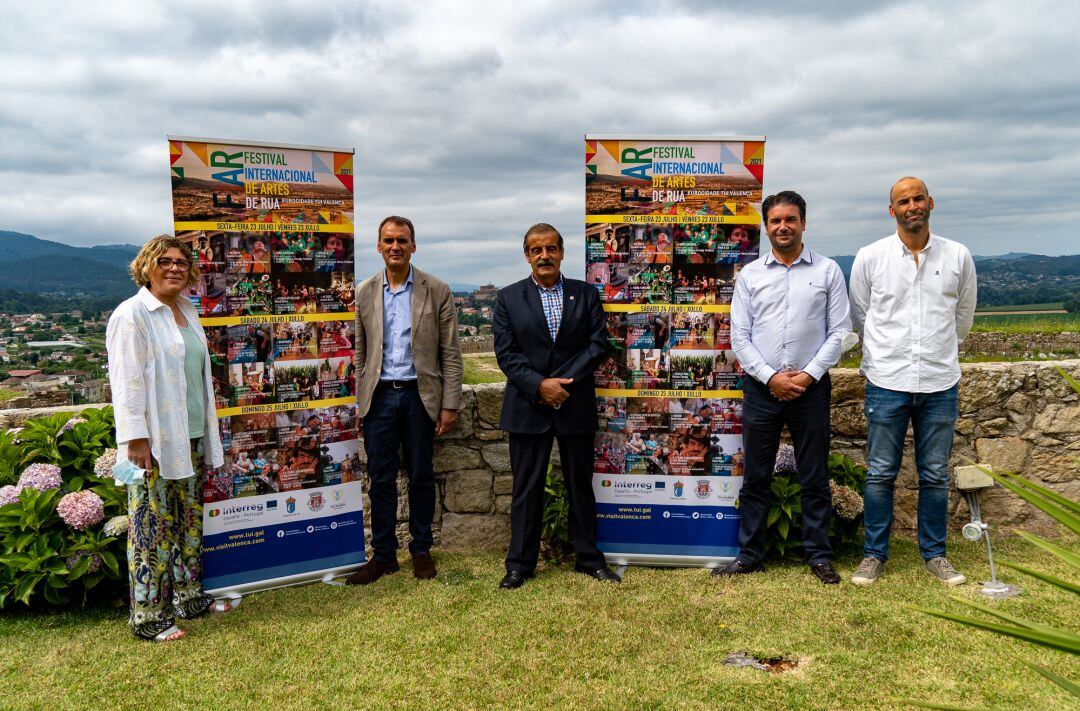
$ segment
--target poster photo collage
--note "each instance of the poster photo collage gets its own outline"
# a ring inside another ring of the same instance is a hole
[[[612,354],[596,371],[597,409],[600,425],[595,443],[594,473],[687,476],[741,476],[743,467],[741,394],[743,373],[732,350],[730,336],[730,303],[739,269],[758,257],[760,236],[757,224],[695,222],[688,224],[637,224],[591,223],[586,226],[586,280],[597,289],[604,305],[607,335]]]
[[[354,254],[352,234],[300,232],[194,232],[179,233],[178,237],[191,245],[200,270],[199,282],[190,295],[206,331],[216,403],[226,459],[225,467],[208,475],[203,499],[208,502],[343,483],[360,479],[360,461],[353,404],[327,403],[341,398],[350,403],[355,396]]]

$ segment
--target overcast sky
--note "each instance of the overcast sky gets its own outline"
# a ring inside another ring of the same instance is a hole
[[[316,2],[4,2],[0,46],[0,227],[73,244],[139,243],[172,227],[166,134],[355,147],[358,276],[368,276],[382,264],[374,250],[374,228],[386,213],[405,214],[417,223],[417,265],[455,282],[504,284],[525,274],[520,235],[534,221],[552,222],[568,237],[567,274],[583,275],[583,134],[590,131],[644,134],[766,135],[765,190],[797,189],[809,201],[807,243],[828,255],[853,254],[859,246],[894,230],[886,210],[888,186],[905,173],[922,176],[935,197],[934,232],[965,242],[974,253],[1080,253],[1080,62],[1077,58],[1080,6],[1059,2],[810,2],[730,3],[730,10],[711,2],[616,3]]]

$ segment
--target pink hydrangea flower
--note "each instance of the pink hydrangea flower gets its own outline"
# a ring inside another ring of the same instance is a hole
[[[41,491],[60,488],[62,483],[61,470],[56,465],[44,463],[34,463],[24,469],[18,483],[19,489],[29,488]]]
[[[13,485],[7,485],[0,488],[0,507],[18,500],[21,491],[20,487]]]
[[[95,493],[88,490],[70,493],[61,498],[57,506],[57,512],[63,521],[76,530],[84,530],[88,527],[101,522],[104,518],[104,501]]]

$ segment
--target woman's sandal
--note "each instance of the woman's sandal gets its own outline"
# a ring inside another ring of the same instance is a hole
[[[181,603],[174,600],[174,610],[176,615],[183,619],[193,619],[209,612],[218,613],[228,612],[239,605],[239,599],[230,599],[226,598],[215,599],[212,595],[204,594]]]
[[[205,593],[182,602],[179,601],[178,597],[174,597],[173,602],[173,607],[175,615],[182,619],[194,619],[203,615],[210,611],[215,602],[215,598],[211,595]]]
[[[141,639],[153,642],[171,642],[181,639],[186,633],[175,625],[172,621],[156,621],[152,622],[148,622],[138,626],[133,629],[134,634]]]

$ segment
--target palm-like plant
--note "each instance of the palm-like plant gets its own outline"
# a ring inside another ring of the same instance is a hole
[[[914,610],[962,624],[993,632],[1072,654],[1080,654],[1080,635],[1055,627],[1032,622],[957,596],[950,596],[956,601],[994,617],[998,621],[992,621],[913,606]],[[1080,535],[1080,504],[1049,489],[1010,472],[994,472],[982,467],[984,472],[1008,490],[1047,514],[1076,534]],[[1023,531],[1016,531],[1021,537],[1064,562],[1072,570],[1080,574],[1080,556],[1049,540]],[[1080,594],[1080,585],[1019,564],[1003,561],[1002,565],[1040,580],[1072,594]],[[1080,698],[1080,685],[1038,665],[1023,662],[1028,666],[1075,696]],[[1058,371],[1076,392],[1080,394],[1080,382],[1059,367]],[[911,700],[909,704],[930,708],[955,708]]]

